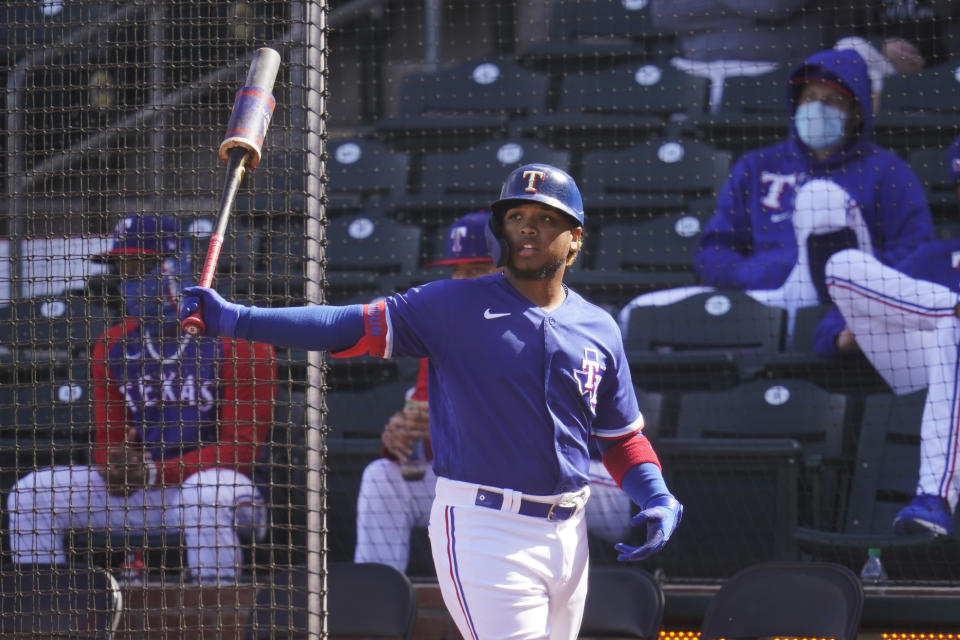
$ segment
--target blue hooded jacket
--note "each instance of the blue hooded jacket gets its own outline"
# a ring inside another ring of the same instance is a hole
[[[728,289],[776,289],[783,284],[798,260],[797,245],[792,219],[796,189],[812,179],[830,179],[845,190],[859,205],[870,233],[875,254],[881,261],[894,267],[920,245],[934,239],[934,227],[921,182],[903,159],[871,142],[873,114],[869,79],[865,62],[855,51],[826,50],[812,55],[794,69],[787,90],[790,135],[782,142],[746,153],[736,162],[718,196],[716,211],[705,227],[694,263],[702,283]],[[804,82],[805,77],[821,79],[845,88],[855,96],[861,119],[859,131],[825,160],[819,160],[798,137],[793,118]],[[822,355],[836,355],[835,339],[846,323],[835,308],[824,317],[815,336],[815,350]]]

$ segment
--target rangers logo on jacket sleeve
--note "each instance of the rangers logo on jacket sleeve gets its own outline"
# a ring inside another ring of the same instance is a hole
[[[597,403],[597,392],[605,369],[600,359],[599,351],[596,348],[584,347],[584,357],[581,364],[582,368],[574,371],[574,375],[578,383],[581,396],[586,396],[592,410],[595,410]]]

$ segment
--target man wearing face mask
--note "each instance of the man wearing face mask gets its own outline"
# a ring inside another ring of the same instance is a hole
[[[703,283],[714,287],[745,290],[763,303],[786,308],[792,325],[797,308],[831,302],[824,285],[824,264],[831,254],[843,248],[856,248],[873,255],[884,264],[896,265],[920,245],[934,238],[933,223],[920,180],[903,160],[870,141],[873,119],[870,82],[864,60],[854,51],[827,50],[812,55],[793,70],[786,94],[791,115],[788,138],[778,144],[746,153],[736,163],[718,197],[716,212],[705,227],[694,264]],[[815,349],[826,356],[839,354],[837,340],[846,323],[835,309],[827,313],[817,331]]]
[[[93,258],[108,264],[118,278],[126,316],[97,339],[92,358],[94,425],[93,465],[43,468],[21,478],[8,496],[11,556],[17,564],[66,564],[63,534],[75,528],[138,533],[163,530],[183,532],[190,579],[204,583],[234,583],[242,566],[240,540],[264,537],[268,518],[261,486],[270,479],[263,464],[271,421],[276,373],[272,346],[237,339],[193,338],[181,333],[178,318],[181,288],[191,283],[191,244],[173,218],[151,215],[125,217],[116,228],[108,251]]]

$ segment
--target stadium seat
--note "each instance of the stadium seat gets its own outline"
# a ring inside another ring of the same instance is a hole
[[[863,588],[857,575],[849,569],[837,564],[813,562],[765,562],[746,567],[724,582],[719,590],[711,599],[700,630],[702,640],[718,640],[724,638],[797,637],[857,640],[864,600]]]
[[[799,379],[758,379],[727,390],[683,393],[680,398],[676,433],[679,438],[788,438],[798,441],[803,454],[804,466],[801,502],[801,521],[815,525],[831,519],[837,508],[835,487],[847,476],[844,463],[847,459],[848,424],[852,411],[846,395],[828,392],[807,381]]]
[[[799,444],[793,439],[710,438],[658,438],[654,443],[670,490],[685,507],[682,523],[664,549],[642,563],[643,568],[653,571],[660,569],[671,578],[719,579],[728,577],[738,570],[759,561],[796,559],[796,552],[790,536],[798,524],[799,472],[803,456]]]
[[[920,426],[926,392],[922,390],[909,395],[871,394],[866,398],[857,439],[857,449],[847,495],[843,496],[844,509],[839,512],[835,526],[822,529],[799,527],[793,536],[801,552],[814,559],[840,563],[858,571],[867,556],[868,547],[882,548],[884,566],[892,580],[960,579],[960,541],[956,537],[939,538],[932,535],[895,536],[892,531],[892,522],[899,509],[906,505],[915,494],[920,454]]]
[[[659,639],[665,604],[664,592],[658,581],[646,570],[628,566],[591,566],[589,570],[587,595],[583,618],[578,638],[582,639],[618,637],[645,640]]]
[[[945,221],[955,219],[959,207],[956,183],[950,168],[946,148],[936,147],[915,149],[909,152],[908,162],[923,184],[929,206],[935,221]]]
[[[400,101],[396,116],[381,119],[374,126],[375,135],[397,150],[422,151],[429,149],[469,148],[489,139],[512,135],[514,125],[547,107],[549,76],[519,66],[509,56],[461,63],[434,73],[413,74],[404,78],[400,92]]]
[[[332,637],[396,637],[406,640],[412,640],[417,608],[416,592],[411,582],[404,574],[389,566],[375,563],[328,562],[325,589],[327,601],[326,631]],[[250,640],[271,639],[280,636],[292,638],[306,638],[308,630],[308,575],[306,567],[289,571],[277,571],[258,590],[252,614]]]
[[[697,284],[697,278],[693,268],[693,256],[697,249],[702,228],[709,216],[693,211],[671,213],[639,218],[634,221],[609,222],[602,225],[597,236],[588,236],[580,262],[567,272],[566,282],[593,301],[620,307],[635,296],[650,291]]]
[[[11,305],[0,308],[0,343],[10,348],[26,363],[66,361],[71,355],[86,354],[92,342],[112,323],[106,307],[93,300],[78,296],[61,297],[39,297],[20,300]]]
[[[873,138],[880,145],[900,150],[948,146],[960,132],[960,80],[958,74],[960,58],[914,73],[898,74],[885,77],[879,110],[875,117]]]
[[[595,72],[571,73],[563,77],[556,106],[551,112],[529,118],[523,125],[522,131],[545,140],[550,145],[565,148],[623,147],[637,144],[650,138],[674,133],[685,118],[703,113],[706,106],[708,81],[679,71],[668,65],[648,61],[621,65]]]
[[[327,208],[333,215],[345,209],[360,209],[368,200],[390,202],[406,193],[410,167],[409,154],[394,151],[382,144],[372,140],[353,138],[331,142],[326,168],[329,181],[326,187],[330,203]]]
[[[491,202],[496,199],[505,178],[514,169],[524,164],[536,162],[549,164],[570,171],[571,158],[569,152],[550,148],[534,140],[515,138],[500,138],[463,150],[424,153],[419,163],[412,195],[397,199],[395,203],[399,215],[403,220],[419,224],[435,225],[441,228],[445,239],[449,223],[467,212],[488,209]]]
[[[727,178],[731,161],[731,154],[695,140],[671,139],[652,139],[640,145],[624,149],[587,151],[583,154],[580,184],[586,210],[593,216],[600,215],[603,223],[612,218],[623,221],[646,215],[686,210],[689,201],[708,198],[714,200],[717,190]]]
[[[6,441],[15,442],[26,449],[37,449],[39,454],[50,450],[57,459],[60,453],[68,454],[75,448],[75,453],[85,452],[89,439],[92,397],[86,360],[75,360],[68,368],[56,367],[37,371],[38,376],[33,379],[0,385],[0,437]]]
[[[327,245],[324,252],[327,262],[325,272],[327,301],[333,304],[360,297],[366,302],[374,298],[431,278],[420,271],[422,230],[418,226],[402,224],[376,210],[366,210],[359,213],[339,216],[330,221],[326,230]],[[266,240],[269,249],[257,280],[258,292],[282,297],[292,295],[305,284],[303,271],[307,253],[306,236],[293,233],[271,234]]]
[[[677,388],[704,389],[732,386],[755,375],[768,356],[781,348],[785,329],[786,314],[784,310],[759,303],[742,291],[724,290],[700,293],[669,305],[634,307],[630,313],[625,340],[625,346],[635,383],[647,389]]]
[[[649,3],[641,1],[607,0],[560,0],[552,4],[549,17],[547,39],[530,45],[520,54],[521,61],[525,64],[555,73],[564,73],[584,69],[595,69],[629,61],[656,58],[665,59],[675,51],[674,35],[658,33],[652,26]]]
[[[702,137],[718,148],[732,151],[739,155],[746,150],[759,148],[784,139],[788,136],[789,114],[786,99],[786,89],[791,70],[789,65],[755,76],[728,76],[724,82],[721,102],[717,110],[695,118],[693,125]]]
[[[37,566],[21,568],[5,567],[0,578],[0,636],[11,638],[55,638],[63,637],[107,640],[112,637],[119,624],[123,600],[118,583],[106,570],[96,568],[78,569],[62,566]]]
[[[378,141],[359,137],[332,139],[328,144],[328,156],[325,167],[327,180],[325,187],[328,199],[327,210],[331,216],[362,210],[371,205],[379,206],[401,196],[406,192],[411,160],[407,153],[395,151]],[[267,154],[258,170],[252,174],[252,179],[260,184],[248,190],[243,190],[238,197],[237,210],[251,209],[257,212],[299,214],[305,210],[306,188],[306,172],[303,151],[280,152]]]
[[[823,357],[814,351],[814,339],[817,328],[825,313],[830,309],[832,305],[817,305],[797,309],[792,340],[779,352],[770,354],[763,365],[763,376],[773,378],[798,378],[810,381],[827,391],[856,394],[887,391],[889,387],[867,358],[861,352],[834,358]]]

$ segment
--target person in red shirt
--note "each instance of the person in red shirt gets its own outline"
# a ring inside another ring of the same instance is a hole
[[[264,463],[275,394],[276,368],[272,346],[237,339],[193,338],[179,332],[179,290],[191,272],[190,239],[181,234],[176,219],[153,215],[127,217],[117,226],[108,251],[93,258],[107,263],[119,277],[126,316],[97,339],[92,357],[94,443],[92,465],[47,467],[20,478],[8,499],[12,559],[18,564],[62,564],[67,562],[63,540],[66,531],[77,528],[135,532],[171,530],[183,533],[190,578],[198,582],[234,582],[240,571],[242,557],[239,538],[263,538],[268,518],[262,486],[270,482]]]

